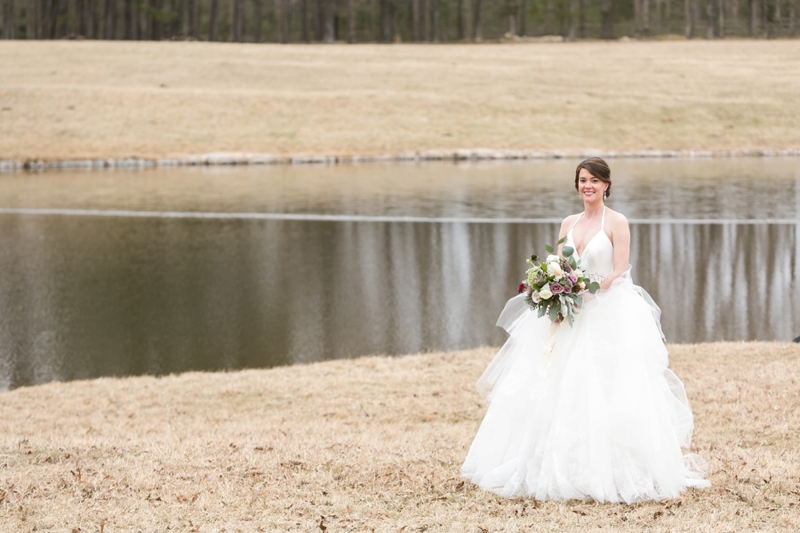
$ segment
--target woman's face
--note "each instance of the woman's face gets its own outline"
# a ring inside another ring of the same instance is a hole
[[[590,202],[597,201],[601,201],[608,186],[608,184],[592,175],[587,169],[583,168],[579,171],[578,184],[578,191],[582,200]]]

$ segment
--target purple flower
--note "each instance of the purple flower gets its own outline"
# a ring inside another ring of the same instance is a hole
[[[577,278],[575,276],[571,275],[570,274],[569,278],[572,285],[573,285],[577,282]]]
[[[565,287],[558,283],[552,282],[550,285],[550,289],[552,293],[552,294],[556,295],[557,294],[564,293],[565,291]]]
[[[526,287],[525,283],[521,283],[518,288],[518,293],[520,293],[520,294],[526,291]]]

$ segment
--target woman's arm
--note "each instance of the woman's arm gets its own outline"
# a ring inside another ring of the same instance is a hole
[[[618,278],[627,270],[629,265],[630,245],[630,233],[628,221],[624,215],[617,213],[607,221],[611,233],[610,237],[613,247],[613,272],[604,279],[600,284],[601,290],[606,290],[610,287],[614,280]]]
[[[568,233],[573,223],[574,219],[577,215],[570,215],[563,220],[559,232],[558,239],[559,241],[565,237]],[[563,250],[564,243],[557,246],[557,254],[563,258],[562,248]]]

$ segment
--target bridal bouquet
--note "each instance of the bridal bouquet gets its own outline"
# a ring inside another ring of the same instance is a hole
[[[543,262],[534,254],[526,262],[531,265],[527,272],[527,278],[519,285],[519,293],[525,293],[525,303],[533,310],[538,310],[539,318],[547,315],[553,323],[559,323],[566,319],[572,326],[576,313],[584,305],[580,294],[587,290],[593,294],[600,288],[598,283],[589,279],[580,269],[580,262],[573,257],[573,247],[564,246],[562,250],[563,258],[554,254],[555,250],[551,245],[544,245],[549,254]],[[557,246],[566,241],[566,237],[557,242]]]

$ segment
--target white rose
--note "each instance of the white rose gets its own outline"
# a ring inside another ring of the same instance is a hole
[[[549,284],[546,284],[539,292],[540,299],[545,300],[546,300],[552,297],[552,291],[551,293]]]
[[[532,300],[536,303],[539,303],[541,300],[542,299],[539,292],[534,290],[531,296]]]
[[[563,276],[564,272],[558,262],[552,262],[548,263],[547,270],[548,274],[559,278]]]
[[[579,269],[574,269],[572,272],[573,275],[577,278],[583,277],[583,272]]]
[[[560,257],[556,255],[548,255],[545,261],[547,263],[558,262],[560,261]]]

